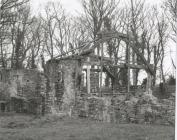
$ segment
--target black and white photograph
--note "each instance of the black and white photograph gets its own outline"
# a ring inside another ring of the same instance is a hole
[[[175,122],[176,98],[177,34],[177,0],[0,0],[0,140],[175,140]]]

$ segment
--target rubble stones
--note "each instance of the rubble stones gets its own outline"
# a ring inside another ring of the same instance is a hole
[[[143,123],[173,125],[174,125],[175,119],[175,104],[174,100],[170,99],[158,99],[151,94],[147,95],[147,93],[141,93],[141,96],[136,96],[130,95],[129,94],[127,98],[125,93],[125,96],[121,95],[120,99],[119,96],[115,97],[89,97],[82,100],[81,96],[77,103],[79,104],[80,101],[81,108],[82,108],[78,114],[80,116],[84,116],[83,114],[81,115],[80,113],[84,113],[86,118],[87,117],[96,120],[109,122],[120,123]],[[79,111],[79,105],[78,107],[77,105],[78,109]],[[87,105],[84,104],[87,102]]]

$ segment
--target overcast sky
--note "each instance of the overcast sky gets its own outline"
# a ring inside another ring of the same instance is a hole
[[[66,11],[71,14],[76,15],[77,15],[77,11],[80,11],[82,9],[81,6],[80,2],[79,1],[81,0],[31,0],[31,3],[33,11],[38,12],[36,11],[40,11],[41,8],[44,7],[45,4],[50,1],[60,2],[63,6]]]
[[[81,2],[80,1],[82,0],[31,0],[31,4],[33,9],[35,12],[40,10],[47,2],[51,1],[60,2],[63,6],[66,11],[71,14],[76,15],[79,13],[77,12],[82,10]],[[148,2],[150,4],[157,4],[157,5],[161,3],[162,3],[163,0],[146,0],[146,2]],[[128,1],[126,0],[120,0],[123,1]]]
[[[50,1],[59,2],[63,5],[63,7],[66,11],[67,13],[71,15],[76,16],[77,16],[79,11],[80,13],[83,10],[81,4],[81,0],[31,0],[31,4],[33,13],[36,14],[46,5],[46,3]],[[171,51],[171,55],[174,61],[175,60],[176,62],[176,45],[172,43],[169,43],[168,46],[170,46],[170,50],[169,48],[168,53],[164,61],[165,61],[164,63],[165,71],[168,72],[168,71],[175,72],[172,66],[170,54],[169,52]],[[147,3],[152,4],[160,5],[164,0],[146,0]],[[128,1],[126,0],[120,0],[123,1]]]

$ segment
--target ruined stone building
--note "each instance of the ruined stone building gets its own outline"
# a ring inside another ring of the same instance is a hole
[[[104,54],[96,55],[95,52],[96,47],[94,46],[90,48],[84,48],[77,54],[73,54],[66,56],[63,55],[62,57],[53,59],[48,61],[46,65],[46,74],[49,78],[51,90],[52,88],[51,94],[54,95],[53,110],[58,111],[63,111],[70,112],[70,111],[78,116],[85,117],[89,117],[93,119],[111,122],[124,121],[132,122],[137,121],[154,121],[153,115],[149,118],[146,117],[148,110],[152,110],[156,112],[160,110],[157,106],[154,110],[154,104],[160,104],[150,91],[151,87],[151,76],[153,73],[152,69],[152,65],[148,64],[140,53],[139,56],[143,61],[142,65],[134,64],[125,62],[124,64],[117,65],[113,65],[112,59],[103,55]],[[147,73],[147,83],[146,87],[139,86],[130,84],[130,69],[144,69]],[[124,79],[116,79],[112,70],[111,71],[111,66],[112,68],[116,67],[126,72],[121,74],[126,78],[126,82],[122,85],[116,81],[122,80],[122,84]],[[104,80],[104,74],[108,76],[110,80],[109,84],[106,84]],[[173,116],[169,119],[173,120],[174,115],[173,110],[171,116]],[[131,50],[138,53],[135,47]],[[166,116],[165,114],[161,114],[162,116]],[[175,106],[171,104],[172,108]],[[123,38],[125,36],[119,36]],[[168,109],[164,107],[164,110]],[[171,103],[174,101],[170,101]]]
[[[46,65],[46,75],[48,75],[51,89],[52,89],[50,94],[54,95],[53,98],[53,106],[50,108],[56,112],[64,111],[67,112],[71,112],[72,115],[76,115],[78,117],[88,117],[95,120],[110,122],[134,122],[138,123],[149,122],[154,123],[159,121],[164,124],[174,122],[174,97],[171,98],[167,104],[166,100],[158,101],[158,99],[151,94],[143,88],[133,88],[136,86],[130,86],[129,93],[127,90],[127,86],[124,90],[119,88],[120,85],[117,85],[117,87],[111,86],[106,87],[102,84],[100,84],[101,78],[100,72],[108,72],[108,70],[103,69],[102,71],[100,68],[100,58],[92,53],[87,51],[79,55],[73,55],[56,59],[49,60]],[[106,64],[110,63],[110,61],[106,56],[101,60]],[[168,110],[167,106],[171,108],[171,110]],[[168,106],[164,105],[165,101]],[[109,74],[110,78],[113,75]],[[147,115],[149,113],[152,115]],[[160,110],[163,109],[164,111]]]
[[[86,96],[95,95],[99,97],[103,97],[105,95],[111,96],[122,91],[125,92],[130,92],[131,88],[135,88],[127,81],[130,81],[130,77],[128,74],[128,69],[132,68],[135,69],[141,69],[143,68],[148,69],[149,67],[145,68],[147,65],[141,66],[127,63],[114,66],[111,58],[104,56],[103,49],[103,43],[105,40],[102,33],[101,39],[94,44],[90,46],[86,46],[81,49],[80,53],[73,55],[64,56],[64,55],[59,58],[53,59],[48,61],[45,67],[46,67],[44,73],[41,73],[36,70],[31,70],[23,69],[19,70],[9,69],[2,69],[1,72],[1,105],[2,111],[9,110],[13,110],[17,112],[22,111],[43,113],[49,113],[61,111],[69,111],[75,105],[77,97],[84,95]],[[126,73],[122,73],[123,77],[127,77],[122,79],[123,87],[118,82],[119,79],[116,79],[112,70],[110,68],[112,67],[117,67],[125,71],[126,69]],[[102,51],[98,56],[94,53],[98,44],[102,47]],[[113,36],[119,37],[125,39],[125,35],[115,33]],[[104,77],[105,73],[109,79],[107,84],[103,81]],[[109,33],[106,33],[106,38],[110,39],[109,38]],[[7,98],[7,100],[4,99]]]
[[[87,117],[98,120],[112,122],[117,122],[124,121],[128,122],[145,121],[148,110],[151,110],[153,115],[154,104],[160,104],[155,109],[156,113],[164,102],[158,102],[156,98],[150,94],[151,90],[151,78],[153,74],[152,67],[141,54],[136,47],[131,46],[131,50],[136,52],[138,56],[142,59],[142,64],[132,63],[126,61],[123,63],[118,65],[114,65],[113,60],[109,57],[105,56],[103,52],[104,41],[113,37],[118,37],[126,41],[127,37],[124,35],[116,33],[111,35],[106,33],[101,35],[101,39],[99,40],[93,45],[82,47],[78,53],[72,54],[65,54],[58,58],[54,58],[47,61],[43,73],[36,70],[18,69],[20,70],[10,69],[0,69],[0,111],[3,112],[7,111],[22,112],[37,114],[46,114],[50,113],[55,114],[63,112],[82,117]],[[147,80],[146,87],[139,85],[130,82],[130,69],[134,70],[139,69],[144,69],[147,73]],[[120,69],[120,75],[119,79],[115,75],[114,68]],[[99,55],[95,53],[96,47],[99,44],[101,48]],[[173,98],[172,101],[168,102],[172,108],[174,107]],[[151,121],[155,119],[152,117],[147,119]],[[163,110],[168,110],[164,106]],[[174,117],[174,112],[170,112]],[[160,115],[164,117],[164,114]]]

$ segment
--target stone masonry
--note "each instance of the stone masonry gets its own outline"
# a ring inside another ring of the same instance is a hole
[[[46,80],[45,76],[41,73],[35,70],[19,69],[18,70],[12,69],[1,69],[0,72],[0,78],[1,76],[0,83],[0,100],[6,102],[6,108],[4,111],[26,112],[29,113],[41,114],[44,109],[44,102],[43,98],[46,94]]]
[[[56,60],[48,61],[48,63],[46,65],[48,71],[46,73],[48,76],[50,81],[50,85],[54,88],[55,102],[54,104],[56,105],[55,108],[58,111],[62,111],[69,112],[73,107],[75,103],[75,98],[78,93],[79,95],[79,87],[81,80],[81,69],[80,65],[79,60],[75,59],[59,59],[61,60]]]

